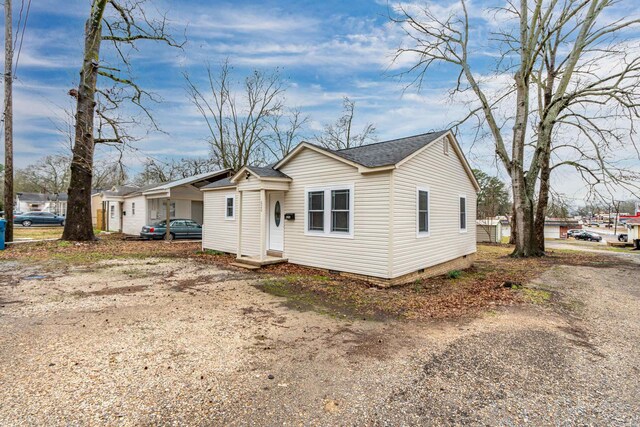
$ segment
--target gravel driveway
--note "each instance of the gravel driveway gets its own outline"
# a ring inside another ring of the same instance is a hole
[[[101,262],[89,267],[56,268],[12,262],[1,263],[0,289],[0,425],[137,425],[160,424],[218,425],[271,425],[294,424],[331,425],[441,425],[460,424],[483,425],[640,425],[640,381],[640,265],[629,263],[617,268],[556,267],[542,275],[534,286],[553,291],[552,304],[501,309],[472,319],[434,323],[380,322],[337,318],[289,309],[280,299],[250,287],[254,276],[188,260],[147,259]]]

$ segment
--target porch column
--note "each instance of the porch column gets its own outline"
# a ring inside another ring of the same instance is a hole
[[[170,239],[170,198],[169,198],[167,199],[166,200],[166,231],[165,238],[168,242]]]
[[[236,255],[239,259],[242,255],[242,196],[243,192],[238,190],[238,197],[236,210],[237,222],[237,253]],[[225,208],[226,210],[226,205]]]
[[[266,250],[266,190],[261,188],[260,193],[260,245],[260,260],[263,261]]]

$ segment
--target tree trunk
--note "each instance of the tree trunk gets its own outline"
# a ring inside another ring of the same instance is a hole
[[[91,213],[91,197],[94,144],[94,128],[95,98],[102,31],[102,17],[108,0],[94,0],[91,11],[91,15],[86,24],[85,33],[85,44],[83,65],[80,75],[80,81],[77,96],[76,132],[71,167],[71,174],[68,195],[68,205],[66,221],[62,239],[76,241],[87,241],[96,239],[93,232]]]
[[[544,143],[544,150],[540,158],[540,179],[539,177],[540,182],[537,201],[535,219],[535,240],[539,251],[544,252],[545,248],[544,228],[548,206],[550,185],[550,175],[551,171],[550,166],[550,144]],[[539,134],[541,138],[547,138],[547,134]]]
[[[516,231],[516,220],[515,207],[515,203],[512,203],[511,212],[510,224],[511,226],[510,231],[511,231],[510,235],[509,244],[515,245],[517,229]]]

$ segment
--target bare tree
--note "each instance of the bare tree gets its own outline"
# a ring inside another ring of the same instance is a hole
[[[601,54],[603,39],[639,21],[631,19],[598,25],[603,12],[617,2],[616,0],[538,0],[510,2],[498,11],[513,19],[491,38],[499,46],[493,46],[499,53],[498,72],[510,75],[512,83],[501,92],[494,93],[483,84],[473,66],[469,14],[465,0],[460,0],[460,9],[447,16],[438,16],[428,8],[399,7],[397,16],[391,18],[404,29],[410,42],[398,50],[397,57],[407,54],[416,56],[417,60],[406,72],[416,74],[413,84],[419,87],[427,72],[436,64],[445,63],[455,67],[459,73],[458,84],[453,93],[472,92],[478,106],[472,108],[468,117],[479,116],[482,126],[488,127],[497,157],[510,176],[513,191],[515,247],[513,256],[535,256],[544,254],[544,240],[537,237],[540,228],[535,226],[543,224],[549,195],[548,190],[554,125],[558,123],[561,112],[571,110],[573,92],[581,94],[579,103],[606,103],[616,96],[613,90],[598,101],[593,90],[589,89],[596,75],[590,68]],[[533,144],[529,140],[527,134],[535,113],[539,118]],[[598,76],[596,80],[601,81],[603,89],[617,80],[615,71],[604,78]],[[499,106],[512,113],[503,120],[499,114]],[[509,141],[502,130],[508,126],[513,130]],[[622,95],[619,104],[634,109]],[[538,187],[542,190],[538,198],[535,191]],[[543,203],[536,207],[536,200]],[[536,110],[536,94],[539,102]],[[635,64],[632,59],[626,64]]]
[[[565,166],[575,168],[598,196],[605,201],[611,194],[600,194],[599,184],[620,186],[634,192],[640,190],[640,173],[617,164],[617,152],[632,147],[639,153],[635,138],[634,121],[640,118],[640,57],[629,48],[628,43],[615,41],[619,33],[626,28],[639,24],[640,19],[621,19],[614,22],[599,23],[598,17],[617,2],[602,0],[578,5],[561,8],[556,18],[540,23],[542,37],[540,66],[533,75],[538,91],[537,124],[535,130],[535,152],[528,175],[539,177],[535,224],[535,230],[538,246],[544,249],[544,220],[550,207],[557,211],[558,198],[550,205],[552,170]],[[528,192],[534,193],[535,182],[530,179]],[[562,138],[564,132],[573,136]],[[571,35],[580,29],[576,36]]]
[[[302,139],[302,135],[309,120],[309,116],[304,116],[299,109],[288,110],[286,115],[282,113],[275,114],[269,122],[270,131],[263,139],[265,148],[275,160],[281,159],[290,153],[297,143]]]
[[[353,126],[353,122],[355,114],[355,101],[350,100],[348,97],[343,97],[343,115],[333,124],[329,124],[325,125],[322,133],[314,137],[315,141],[327,148],[337,150],[361,146],[374,141],[375,137],[376,129],[374,125],[370,123],[366,124],[360,133],[354,133]]]
[[[69,92],[77,99],[75,135],[71,168],[67,217],[62,239],[85,241],[94,239],[90,209],[94,152],[96,143],[119,143],[123,142],[122,125],[118,118],[110,115],[123,101],[127,101],[142,109],[145,115],[154,123],[149,111],[144,105],[145,99],[153,100],[153,96],[138,86],[129,75],[131,62],[124,49],[135,48],[136,43],[142,40],[158,41],[174,46],[179,46],[166,32],[166,17],[154,18],[143,9],[144,0],[92,0],[89,17],[85,26],[84,54],[78,89]],[[125,71],[106,65],[102,60],[101,49],[103,41],[108,41],[113,46],[117,60],[125,67]],[[116,88],[102,89],[97,87],[99,77],[114,84]],[[99,131],[96,137],[94,118],[99,117],[99,130],[109,127],[109,133]]]
[[[213,157],[220,167],[236,170],[251,162],[264,162],[264,139],[270,131],[273,124],[272,120],[280,114],[283,108],[283,100],[284,88],[278,71],[269,74],[259,71],[253,71],[240,85],[233,80],[233,69],[226,60],[217,72],[207,65],[207,87],[204,91],[185,73],[190,98],[204,119],[209,131],[208,137]]]
[[[16,171],[15,182],[16,191],[23,192],[58,193],[65,192],[69,185],[70,169],[70,157],[61,155],[50,155],[40,159],[35,163]]]
[[[219,168],[213,159],[201,157],[202,158],[184,158],[179,160],[171,159],[164,161],[157,159],[148,159],[145,163],[143,169],[134,179],[134,183],[141,186],[153,184],[157,184],[187,177],[213,171]]]

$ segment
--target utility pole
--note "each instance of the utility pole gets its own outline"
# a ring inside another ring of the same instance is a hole
[[[619,208],[621,201],[618,201],[616,207],[616,213],[615,222],[614,235],[617,236],[617,230],[619,215],[620,215],[619,210],[620,210]]]
[[[5,241],[9,242],[13,242],[13,214],[14,210],[13,167],[13,156],[12,101],[12,84],[13,76],[12,72],[13,62],[12,21],[12,15],[11,0],[5,0],[5,66],[4,85],[5,95],[4,106],[5,154],[4,187],[4,208],[6,224]]]

